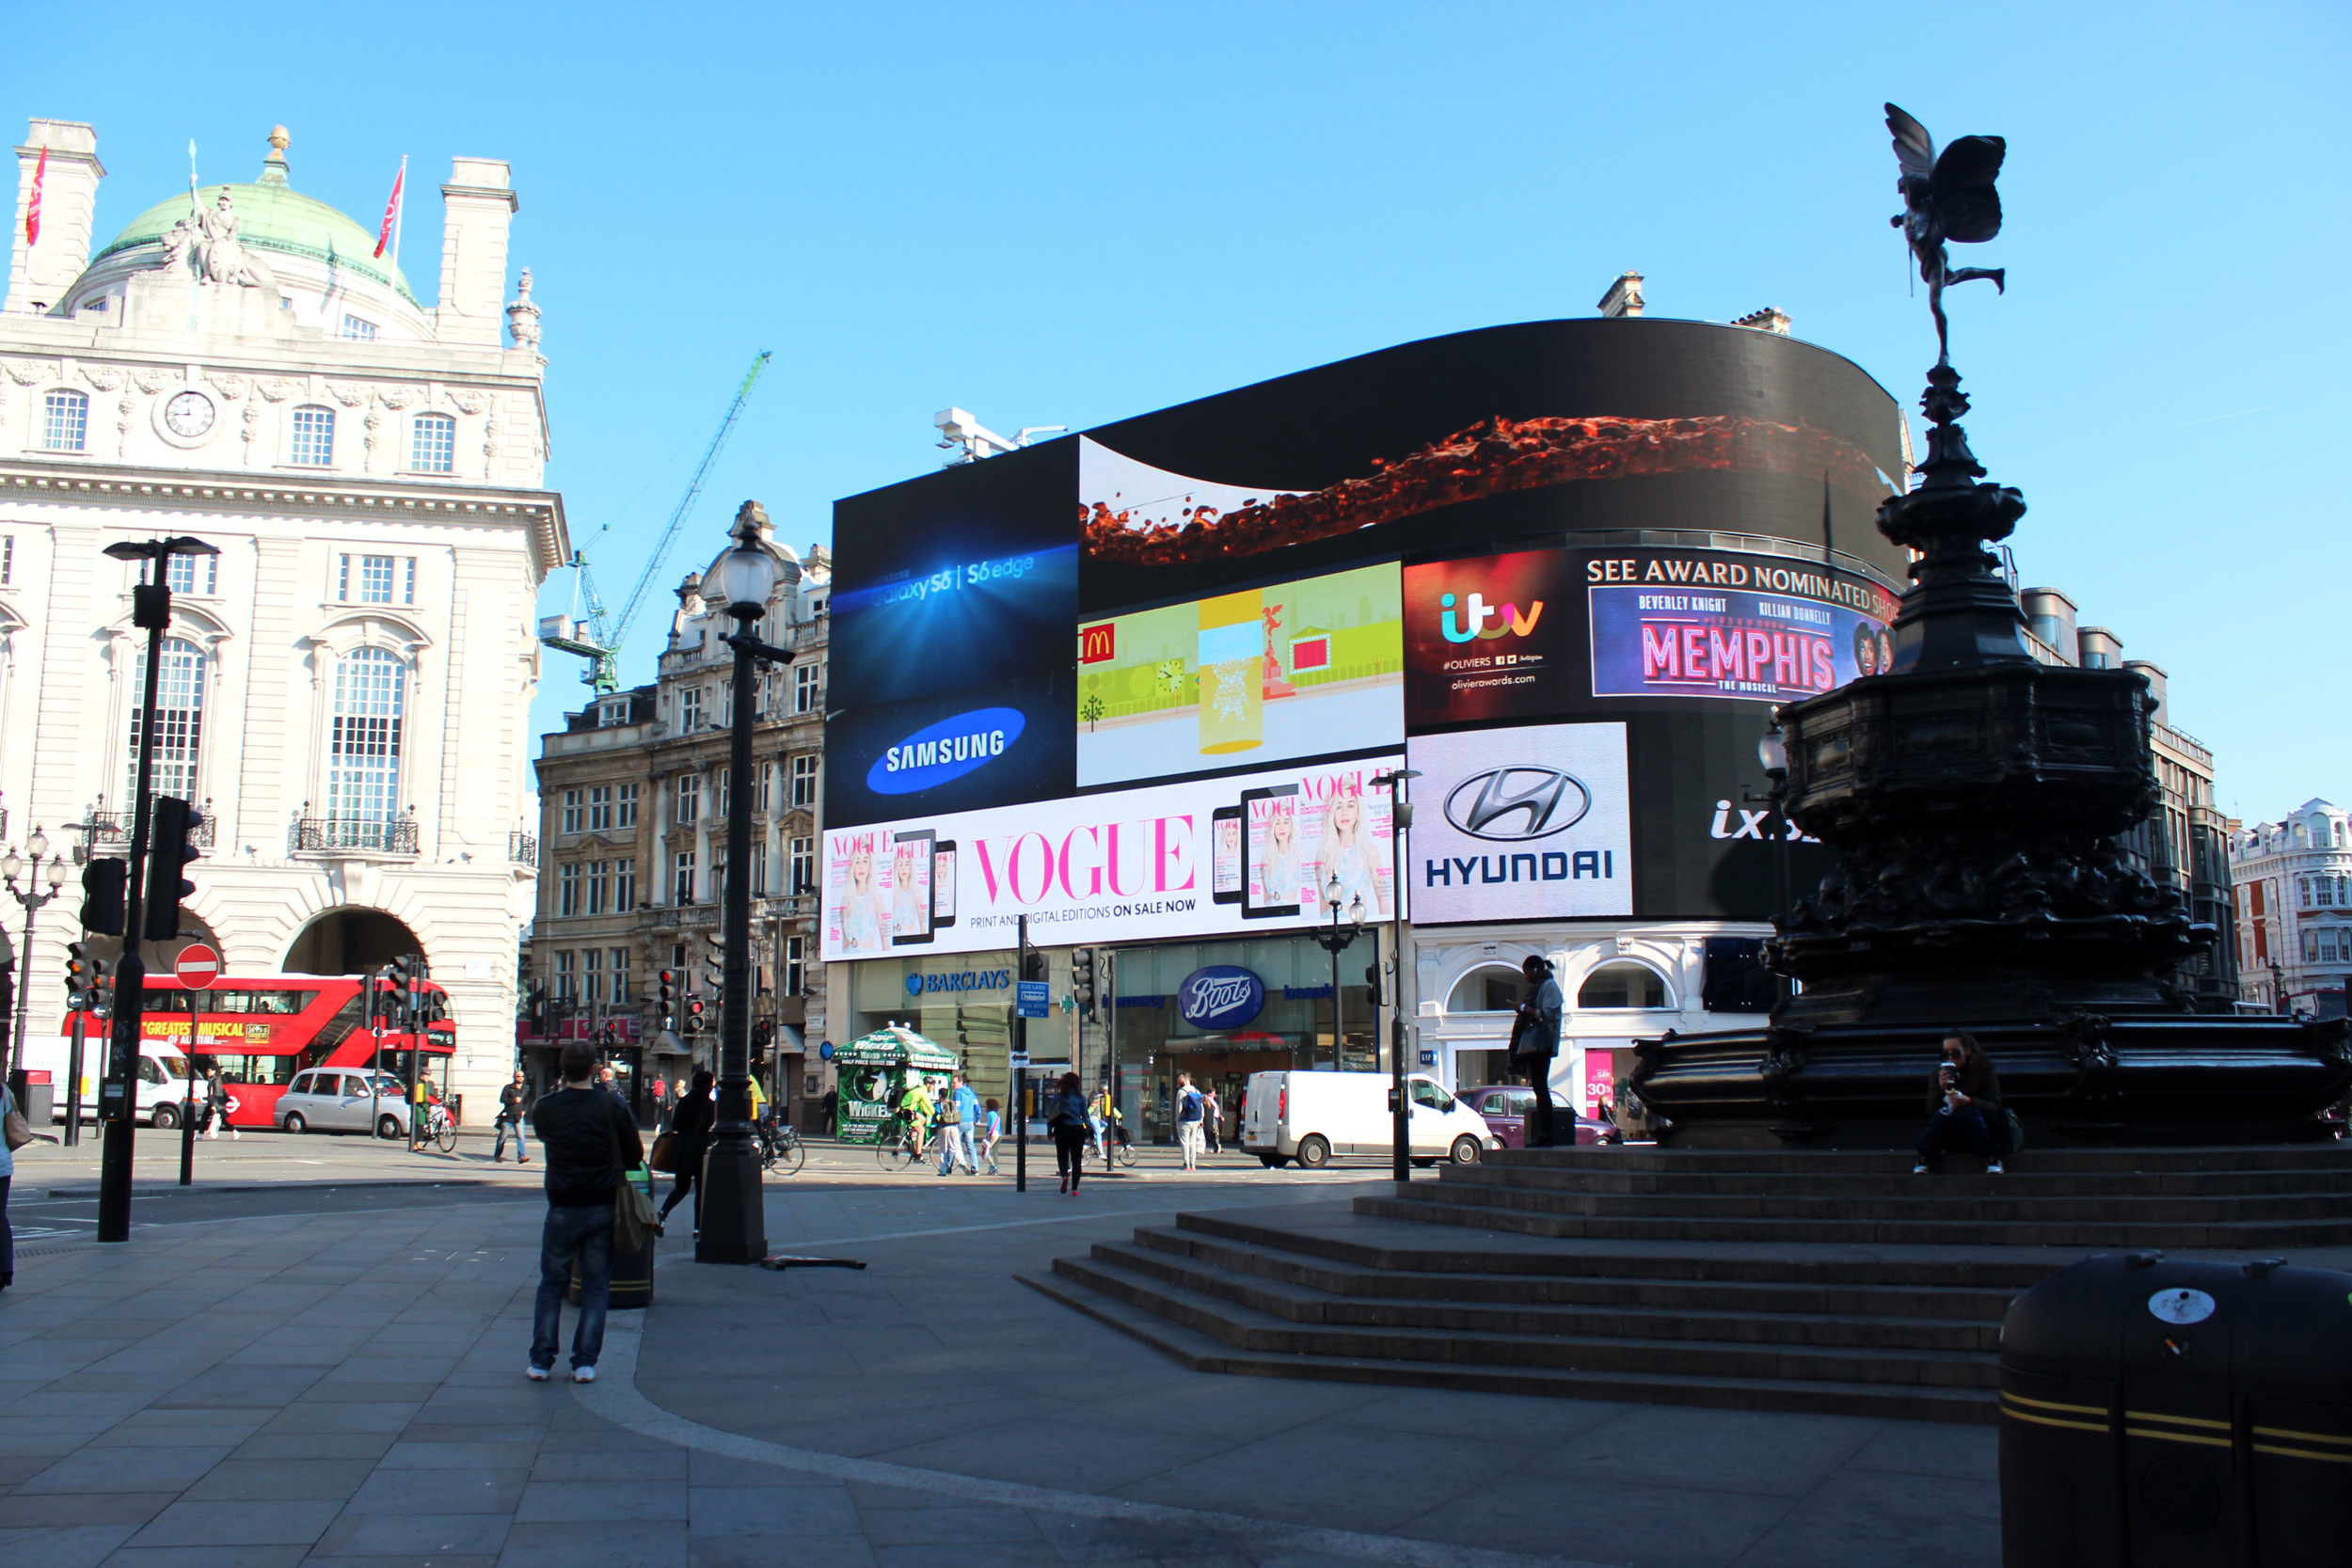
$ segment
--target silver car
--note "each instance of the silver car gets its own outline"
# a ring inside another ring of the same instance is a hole
[[[310,1131],[368,1132],[372,1127],[378,1136],[403,1137],[409,1125],[403,1085],[389,1074],[376,1074],[373,1082],[365,1069],[313,1069],[299,1072],[279,1097],[274,1114],[278,1127],[297,1133]]]

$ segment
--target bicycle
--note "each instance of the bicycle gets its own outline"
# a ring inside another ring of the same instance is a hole
[[[421,1152],[427,1142],[434,1144],[443,1153],[454,1152],[456,1143],[456,1131],[454,1121],[446,1107],[437,1103],[430,1103],[425,1107],[422,1137],[412,1146]]]
[[[805,1148],[794,1129],[776,1121],[765,1120],[757,1124],[763,1171],[782,1170],[787,1176],[797,1174],[803,1169],[805,1160]]]
[[[923,1152],[914,1143],[909,1132],[904,1117],[895,1116],[882,1124],[876,1148],[877,1162],[884,1171],[898,1172],[908,1169],[923,1158]]]

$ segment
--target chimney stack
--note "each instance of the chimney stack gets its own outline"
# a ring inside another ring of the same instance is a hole
[[[87,123],[33,118],[29,122],[27,144],[18,147],[20,188],[13,227],[8,286],[4,309],[8,314],[40,313],[55,306],[89,263],[96,190],[105,172],[95,155],[95,132]],[[37,169],[41,171],[41,206],[38,244],[26,243],[26,218]]]
[[[1732,325],[1764,331],[1785,337],[1788,336],[1793,319],[1776,308],[1768,307],[1734,321]]]
[[[517,203],[510,182],[509,166],[502,160],[460,157],[453,159],[452,180],[441,187],[444,202],[443,257],[436,317],[437,341],[497,349],[502,346],[509,227]]]
[[[1629,270],[1618,277],[1598,303],[1598,309],[1603,318],[1640,317],[1644,314],[1643,274]]]

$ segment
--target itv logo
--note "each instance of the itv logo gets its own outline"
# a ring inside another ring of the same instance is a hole
[[[1457,643],[1498,639],[1507,634],[1526,637],[1534,630],[1545,607],[1542,600],[1533,600],[1524,618],[1514,604],[1505,603],[1498,609],[1486,603],[1480,593],[1471,591],[1464,608],[1456,611],[1457,595],[1449,592],[1440,595],[1440,631],[1447,641]],[[1486,624],[1490,615],[1496,622],[1490,628]]]

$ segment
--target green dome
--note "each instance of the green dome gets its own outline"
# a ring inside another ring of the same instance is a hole
[[[215,205],[221,191],[228,190],[239,222],[239,242],[253,249],[310,259],[390,288],[410,304],[423,309],[388,257],[380,261],[373,257],[376,236],[342,213],[283,183],[266,180],[262,182],[201,186],[198,197],[207,210]],[[189,198],[183,193],[154,206],[135,218],[93,258],[93,261],[137,245],[159,243],[190,211]]]

